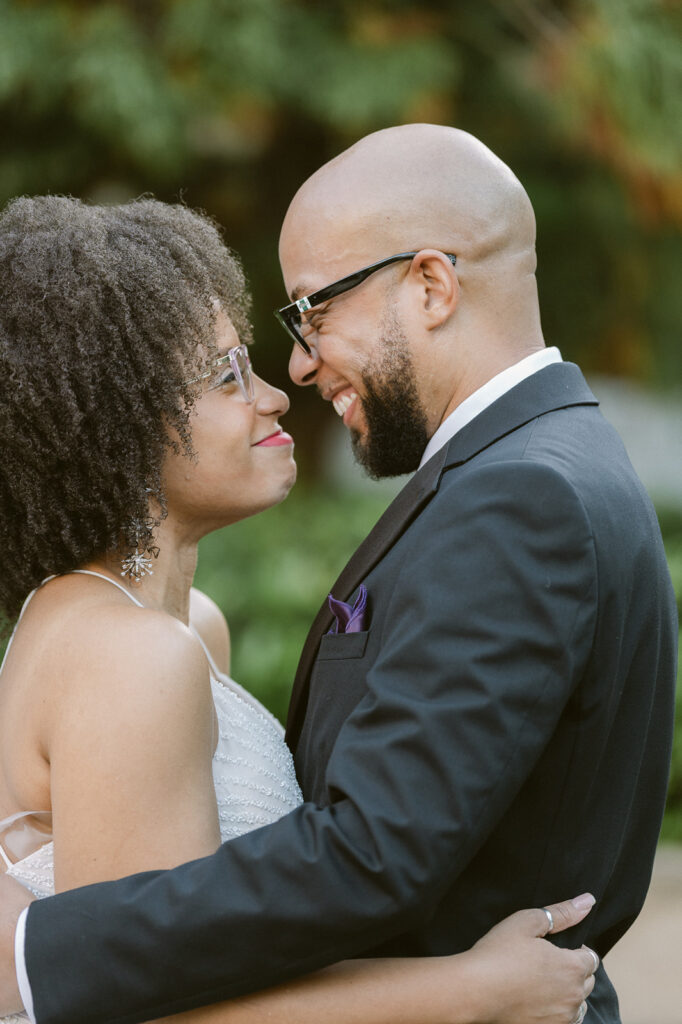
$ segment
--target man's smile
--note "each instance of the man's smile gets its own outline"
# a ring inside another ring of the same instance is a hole
[[[331,400],[336,413],[346,421],[346,415],[354,404],[358,396],[356,390],[349,388],[340,392]]]

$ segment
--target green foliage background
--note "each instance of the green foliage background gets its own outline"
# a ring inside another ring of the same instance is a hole
[[[276,255],[278,229],[291,195],[312,170],[366,132],[396,123],[419,120],[455,124],[478,135],[514,168],[530,193],[538,215],[539,282],[546,338],[587,370],[633,376],[668,387],[682,383],[682,357],[679,343],[682,200],[682,7],[674,0],[326,0],[0,0],[0,203],[18,193],[63,192],[102,201],[122,200],[146,192],[206,209],[225,227],[228,241],[242,254],[253,285],[259,369],[276,383],[286,384],[285,341],[269,312],[284,300]],[[308,393],[298,396],[290,423],[304,426],[298,452],[313,469],[321,457],[318,402]]]
[[[292,194],[311,171],[363,134],[391,124],[423,120],[456,125],[475,133],[513,167],[530,193],[538,218],[539,285],[546,339],[589,371],[628,376],[670,389],[682,386],[679,271],[682,266],[682,5],[673,0],[245,0],[0,0],[0,204],[16,194],[67,193],[100,202],[122,201],[145,192],[205,209],[224,226],[228,242],[241,253],[255,294],[256,364],[263,375],[285,387],[287,344],[268,312],[284,300],[275,251],[279,225]],[[301,476],[311,482],[280,508],[205,540],[198,582],[224,606],[234,630],[235,673],[281,715],[307,625],[337,572],[385,504],[385,498],[328,494],[316,480],[324,452],[325,419],[316,395],[298,393],[286,423],[296,437]],[[682,739],[678,739],[667,829],[682,839]],[[682,530],[678,516],[667,515],[666,538],[678,594],[682,593]]]

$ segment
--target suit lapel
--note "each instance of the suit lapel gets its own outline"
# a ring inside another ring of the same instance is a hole
[[[578,405],[599,405],[598,401],[589,388],[580,370],[575,364],[562,362],[550,365],[530,376],[503,395],[458,432],[449,442],[444,468],[449,468],[467,461],[492,444],[532,420],[549,412]]]
[[[335,598],[346,600],[436,493],[443,471],[466,461],[502,437],[535,418],[548,412],[573,405],[598,404],[577,366],[569,363],[557,363],[549,366],[527,378],[495,402],[461,430],[415,474],[391,504],[353,555],[331,588]],[[333,618],[326,600],[314,620],[304,645],[295,678],[287,721],[287,743],[295,751],[306,708],[310,676],[322,636],[330,628]]]
[[[355,589],[390,548],[436,492],[448,447],[440,451],[412,477],[387,509],[355,552],[331,588],[331,593],[338,599],[347,600]],[[295,749],[306,704],[309,679],[321,638],[332,624],[333,616],[325,599],[312,625],[304,645],[295,678],[287,721],[287,741],[291,748]]]

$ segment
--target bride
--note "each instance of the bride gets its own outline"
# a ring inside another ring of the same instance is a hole
[[[229,636],[224,617],[210,599],[192,589],[199,538],[284,500],[296,477],[292,440],[278,422],[289,406],[286,395],[253,374],[246,344],[250,339],[249,304],[241,268],[206,217],[148,199],[106,209],[59,196],[14,200],[0,217],[0,262],[4,279],[0,311],[0,428],[3,456],[0,472],[0,606],[8,623],[18,619],[2,668],[0,691],[0,868],[37,896],[136,872],[169,867],[212,853],[221,842],[279,818],[302,800],[281,728],[273,717],[229,676]],[[347,962],[271,990],[184,1015],[191,1021],[245,1024],[261,1021],[383,1024],[474,1021],[561,1024],[580,1018],[593,982],[594,958],[590,952],[561,950],[542,940],[551,920],[545,911],[529,910],[509,917],[464,954],[436,958]],[[584,918],[590,899],[550,907],[557,931]],[[0,905],[15,905],[17,886],[4,877]]]

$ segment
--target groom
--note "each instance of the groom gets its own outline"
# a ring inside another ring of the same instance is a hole
[[[674,600],[654,511],[615,433],[603,419],[580,371],[543,343],[535,282],[534,219],[528,197],[511,171],[477,140],[454,129],[414,124],[371,135],[316,173],[293,198],[281,235],[281,262],[291,302],[279,315],[295,342],[289,369],[296,383],[315,386],[345,422],[358,460],[376,477],[418,470],[332,586],[337,622],[326,601],[312,626],[296,678],[287,730],[307,803],[278,822],[222,846],[215,855],[179,868],[100,885],[35,903],[27,914],[23,949],[38,1022],[134,1021],[233,996],[346,957],[367,954],[436,954],[464,949],[507,912],[591,890],[598,904],[568,942],[588,942],[602,957],[633,922],[645,898],[661,819],[670,757],[676,623]],[[590,1003],[590,1022],[618,1022],[617,999],[602,967]]]

